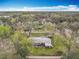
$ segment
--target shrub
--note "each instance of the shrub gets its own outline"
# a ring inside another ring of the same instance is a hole
[[[79,59],[79,52],[75,51],[77,52],[68,52],[68,53],[64,55],[62,59]]]
[[[0,53],[0,59],[23,59],[19,54],[13,55],[15,54],[4,52],[6,53],[1,54],[3,53]]]
[[[59,56],[63,55],[63,52],[61,51],[56,51],[54,54],[54,56]]]

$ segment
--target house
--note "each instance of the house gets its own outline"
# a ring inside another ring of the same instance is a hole
[[[48,47],[52,47],[52,43],[50,38],[44,37],[31,37],[32,45],[38,47],[39,46]]]

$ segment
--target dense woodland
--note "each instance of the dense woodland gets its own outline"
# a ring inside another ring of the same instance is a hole
[[[26,59],[27,54],[28,55],[49,56],[56,56],[65,55],[65,57],[69,55],[70,54],[71,58],[70,56],[71,59],[75,57],[71,57],[74,56],[76,55],[78,59],[79,59],[79,31],[79,13],[77,12],[20,12],[16,13],[18,12],[13,13],[9,12],[3,12],[5,13],[0,13],[1,17],[0,15],[0,59]],[[32,46],[31,43],[30,39],[28,38],[33,37],[40,37],[38,36],[42,37],[42,36],[51,38],[53,47],[51,48],[40,47],[38,48]]]

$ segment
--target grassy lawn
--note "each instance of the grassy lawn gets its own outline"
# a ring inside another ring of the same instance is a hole
[[[36,37],[43,36],[47,36],[47,34],[45,33],[33,33],[30,35]]]
[[[64,44],[63,46],[62,40],[65,39],[65,38],[61,36],[56,34],[57,35],[52,36],[51,39],[53,47],[51,48],[39,47],[35,48],[37,47],[29,46],[28,49],[30,51],[29,55],[40,56],[47,56],[58,55],[62,55],[60,54],[64,53],[65,49]],[[34,36],[38,36],[41,35],[39,36],[47,35],[45,34],[39,33],[41,34],[31,34]]]

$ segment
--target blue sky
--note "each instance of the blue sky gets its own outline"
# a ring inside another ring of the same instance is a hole
[[[43,11],[41,10],[46,11],[64,11],[62,10],[67,11],[79,11],[79,0],[0,0],[0,10],[9,11],[30,11],[28,10],[32,11],[30,10],[35,11]]]

